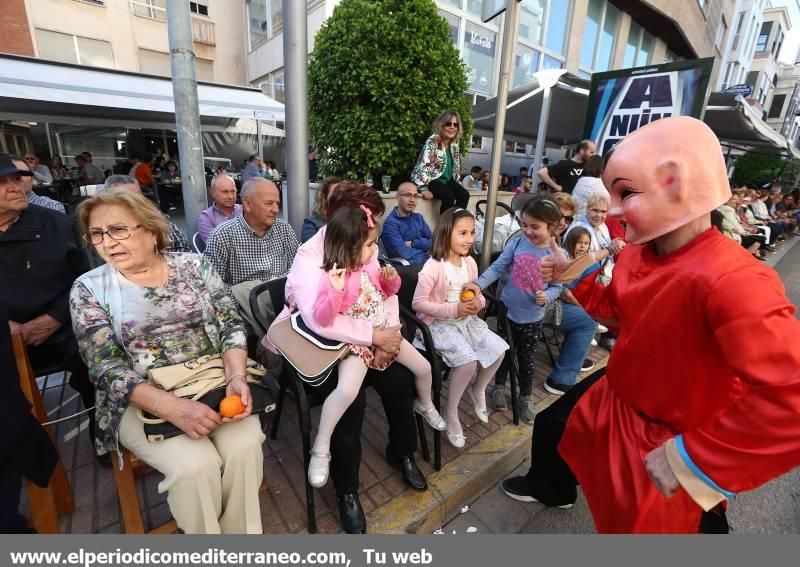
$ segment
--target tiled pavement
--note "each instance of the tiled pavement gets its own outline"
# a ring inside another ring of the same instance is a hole
[[[86,432],[86,419],[82,420],[79,434],[75,418],[54,426],[64,464],[75,494],[76,510],[60,520],[61,533],[119,533],[123,531],[112,471],[98,466],[93,457]],[[260,493],[264,533],[305,533],[307,529],[305,518],[305,492],[301,437],[299,432],[294,404],[290,401],[281,420],[278,438],[274,441],[268,439],[264,446],[264,466],[268,488]],[[362,436],[363,455],[359,489],[361,502],[367,514],[407,490],[398,472],[388,465],[384,457],[388,429],[378,396],[370,389],[367,395],[367,409]],[[61,374],[38,379],[52,420],[80,410],[80,400],[72,389],[64,385]],[[165,496],[156,492],[160,474],[152,473],[138,479],[140,499],[146,530],[159,525],[170,519]],[[480,424],[472,411],[470,402],[464,396],[460,406],[460,416],[467,438],[467,448],[474,446],[489,435],[510,424],[512,420],[512,410],[491,413],[489,424]],[[316,493],[317,530],[321,533],[340,533],[334,489],[330,483]],[[546,349],[542,345],[538,352],[534,395],[537,403],[551,396],[540,387],[551,368]],[[442,446],[443,465],[458,457],[461,451],[454,448],[443,437]],[[594,360],[604,364],[608,352],[595,347],[589,355]],[[417,461],[425,475],[433,472],[432,466],[423,461],[418,452]],[[319,407],[312,411],[313,423],[319,419]],[[427,429],[431,454],[433,445],[431,430]],[[442,391],[445,400],[447,387],[446,382]]]

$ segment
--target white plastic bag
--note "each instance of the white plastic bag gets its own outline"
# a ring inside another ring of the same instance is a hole
[[[516,217],[509,214],[496,216],[492,241],[492,253],[501,251],[511,235],[518,231],[521,227]],[[474,247],[475,252],[479,255],[482,251],[484,230],[485,230],[485,216],[480,216],[476,218],[476,237]]]

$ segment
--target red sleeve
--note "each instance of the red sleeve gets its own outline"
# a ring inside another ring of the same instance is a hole
[[[329,326],[340,311],[344,297],[344,291],[340,292],[334,289],[331,285],[327,273],[323,271],[320,279],[320,283],[318,289],[318,295],[313,307],[313,315],[315,320],[323,327]]]
[[[603,286],[597,283],[596,279],[602,270],[598,269],[585,275],[576,286],[569,289],[579,302],[582,308],[590,315],[592,319],[616,331],[620,330],[614,302],[614,295],[612,291],[613,282],[608,286]]]
[[[726,363],[744,383],[744,394],[715,420],[703,428],[684,433],[684,443],[689,456],[700,469],[723,489],[735,492],[754,488],[800,465],[800,322],[794,318],[795,308],[787,300],[781,282],[770,269],[749,267],[723,276],[714,286],[705,304],[706,322]]]

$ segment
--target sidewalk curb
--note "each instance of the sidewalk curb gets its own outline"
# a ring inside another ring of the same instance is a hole
[[[461,506],[473,501],[493,487],[496,483],[516,469],[530,456],[531,434],[532,428],[523,424],[516,426],[509,424],[485,439],[473,448],[467,450],[440,470],[427,476],[430,489],[424,492],[407,491],[367,515],[368,533],[379,534],[429,534],[459,515]],[[551,395],[534,406],[537,413],[553,403],[559,397]]]

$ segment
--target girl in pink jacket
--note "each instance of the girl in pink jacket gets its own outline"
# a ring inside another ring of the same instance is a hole
[[[451,208],[442,215],[433,236],[431,258],[425,264],[420,274],[412,305],[421,320],[430,325],[432,338],[437,352],[452,370],[446,407],[446,426],[448,439],[457,449],[465,446],[465,438],[458,416],[458,405],[465,391],[469,394],[477,417],[484,423],[488,423],[485,398],[485,390],[501,363],[508,344],[490,330],[477,314],[486,303],[481,294],[462,292],[462,286],[477,279],[478,271],[476,263],[469,255],[475,239],[475,219],[468,210]],[[415,346],[425,348],[419,337],[415,341]]]
[[[327,223],[324,246],[323,272],[312,314],[314,318],[323,328],[335,323],[338,314],[369,322],[374,326],[384,327],[391,322],[390,305],[397,302],[396,295],[402,281],[392,266],[380,268],[373,260],[377,250],[375,243],[378,233],[370,211],[363,205],[359,208],[344,208],[337,211]],[[337,387],[326,399],[323,405],[317,435],[312,449],[308,473],[309,484],[321,488],[327,481],[329,473],[331,436],[336,425],[358,394],[368,368],[383,370],[396,360],[414,374],[417,394],[413,407],[431,426],[439,430],[445,430],[445,423],[434,406],[431,397],[431,368],[427,360],[404,339],[398,351],[391,353],[378,348],[357,344],[349,344],[351,354],[339,364]]]

